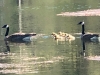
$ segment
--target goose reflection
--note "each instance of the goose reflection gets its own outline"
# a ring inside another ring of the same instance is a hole
[[[85,41],[81,40],[82,42],[82,50],[81,55],[85,56]]]
[[[86,56],[85,53],[85,43],[87,42],[82,41],[82,49],[83,51],[81,53],[82,57],[83,55],[85,59],[90,60],[100,61],[100,55],[92,55]]]
[[[4,54],[8,54],[10,51],[10,47],[8,42],[6,41],[4,41],[5,43],[6,50],[4,50]]]

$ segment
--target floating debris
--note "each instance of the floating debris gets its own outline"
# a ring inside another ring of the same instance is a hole
[[[88,10],[81,11],[71,12],[62,12],[61,14],[57,14],[57,16],[100,16],[100,9],[90,9]]]

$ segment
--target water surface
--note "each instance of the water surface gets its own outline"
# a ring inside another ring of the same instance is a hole
[[[17,75],[15,74],[24,75],[26,74],[31,75],[42,75],[52,75],[50,74],[57,75],[100,75],[99,68],[100,70],[100,61],[96,60],[89,60],[85,58],[85,57],[81,55],[82,49],[82,43],[79,37],[79,35],[77,36],[73,34],[76,33],[80,33],[81,31],[81,27],[76,25],[78,22],[84,20],[86,25],[86,31],[89,32],[99,33],[100,31],[100,17],[96,16],[92,16],[82,17],[84,16],[78,17],[66,17],[58,16],[56,15],[62,12],[72,12],[85,10],[92,9],[99,9],[100,5],[100,1],[98,0],[94,2],[95,1],[87,0],[81,1],[79,0],[75,1],[65,0],[57,1],[59,0],[52,1],[54,0],[43,0],[45,1],[39,0],[22,0],[22,3],[20,8],[18,2],[19,1],[11,0],[1,0],[0,3],[0,26],[4,25],[5,24],[9,24],[10,26],[10,34],[18,32],[24,32],[29,33],[34,32],[38,34],[44,34],[48,37],[42,37],[34,40],[33,42],[29,43],[9,43],[6,45],[4,41],[4,35],[5,31],[1,27],[0,30],[0,57],[0,74],[3,75],[3,74],[8,75]],[[71,42],[71,45],[68,41],[63,43],[59,42],[58,46],[56,42],[51,36],[51,32],[58,32],[61,31],[69,33],[77,37],[76,40]],[[86,49],[85,54],[86,52],[86,57],[100,55],[100,43],[86,43]],[[6,52],[11,51],[8,53]]]

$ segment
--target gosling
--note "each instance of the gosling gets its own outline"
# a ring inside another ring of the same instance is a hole
[[[58,41],[62,41],[60,42],[65,41],[69,41],[70,44],[71,42],[71,41],[75,40],[75,37],[70,34],[62,32],[59,32],[58,34],[54,32],[52,34],[54,38],[55,41],[56,39],[58,45]]]

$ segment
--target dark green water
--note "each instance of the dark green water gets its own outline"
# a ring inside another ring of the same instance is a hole
[[[45,34],[49,37],[45,38],[44,37],[37,39],[31,43],[9,43],[6,47],[4,40],[4,35],[5,31],[1,28],[0,29],[0,75],[14,75],[18,74],[23,75],[69,75],[100,75],[100,61],[92,60],[88,60],[86,59],[80,54],[82,50],[82,44],[80,38],[76,38],[76,40],[71,43],[67,42],[62,44],[60,42],[57,46],[57,44],[50,35],[53,32],[57,32],[61,31],[66,32],[72,34],[81,32],[81,27],[76,25],[78,22],[84,20],[86,23],[86,31],[89,32],[99,33],[100,31],[100,18],[99,16],[77,17],[67,17],[57,16],[59,13],[68,11],[69,12],[74,11],[78,11],[90,9],[99,9],[100,7],[100,1],[98,0],[97,1],[85,0],[81,1],[81,0],[35,0],[22,0],[21,8],[19,7],[18,0],[0,0],[0,28],[5,24],[9,24],[10,26],[10,33],[8,34],[12,34],[18,32],[24,32],[29,33],[34,32],[38,34]],[[91,56],[99,56],[100,54],[100,43],[86,43],[86,57]],[[6,52],[10,47],[10,52],[9,54],[5,54]]]

